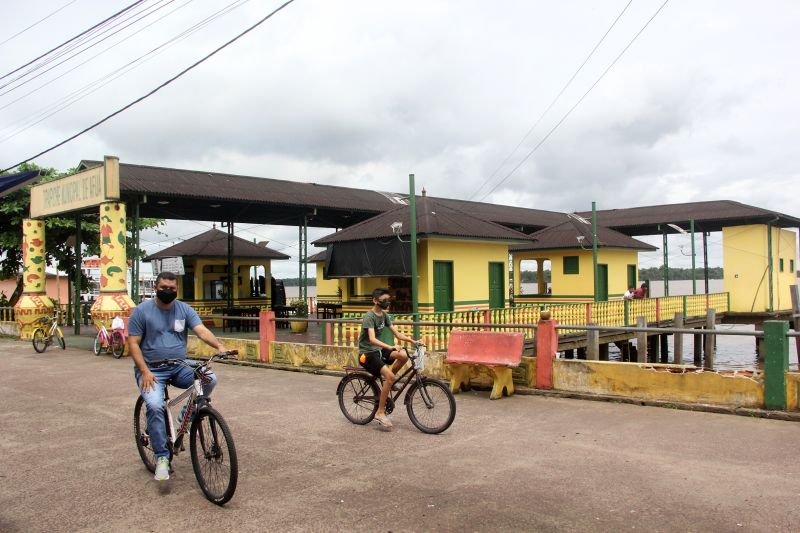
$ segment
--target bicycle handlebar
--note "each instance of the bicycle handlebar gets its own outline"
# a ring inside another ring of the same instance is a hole
[[[157,368],[173,364],[182,364],[186,366],[190,366],[195,367],[195,365],[189,365],[189,359],[164,359],[147,362],[148,367]],[[221,352],[213,355],[205,362],[199,366],[203,366],[214,360],[222,360],[233,356],[238,355],[238,350],[228,350],[230,351]]]

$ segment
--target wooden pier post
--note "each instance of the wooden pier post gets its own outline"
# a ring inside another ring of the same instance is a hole
[[[765,358],[765,339],[762,337],[754,337],[756,346],[757,362],[764,362]],[[763,322],[754,324],[754,330],[756,331],[763,332],[764,326]]]
[[[637,363],[646,363],[648,350],[647,345],[647,332],[636,332]],[[640,328],[645,328],[647,325],[646,317],[642,316],[638,317],[636,326]]]
[[[715,341],[715,335],[711,334],[705,334],[705,350],[704,367],[712,370],[714,361]],[[705,328],[711,330],[715,329],[715,309],[708,309]]]
[[[647,338],[648,350],[648,362],[654,363],[658,363],[659,349],[659,340],[660,336],[656,334],[657,335],[652,335]]]
[[[586,356],[587,360],[599,360],[600,356],[599,337],[599,330],[587,330],[587,345]],[[588,324],[591,325],[596,325],[594,324]]]
[[[660,355],[661,363],[668,363],[669,351],[669,334],[661,334],[660,337]]]
[[[700,366],[702,362],[702,334],[693,334],[694,346],[694,366]]]
[[[674,364],[683,364],[683,335],[680,333],[675,333],[673,337],[674,345],[673,349],[674,355]],[[683,313],[677,312],[674,317],[674,325],[676,329],[682,329],[684,326],[684,322]]]

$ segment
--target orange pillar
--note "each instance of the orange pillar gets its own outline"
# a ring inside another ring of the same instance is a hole
[[[275,313],[272,311],[265,311],[261,310],[259,314],[259,332],[260,358],[262,362],[270,362],[270,343],[276,340],[276,330]]]
[[[536,388],[553,389],[553,361],[557,351],[558,345],[557,322],[554,320],[546,320],[542,319],[538,321],[537,336],[537,353]]]

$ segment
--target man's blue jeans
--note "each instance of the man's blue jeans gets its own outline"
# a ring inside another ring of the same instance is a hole
[[[184,389],[191,387],[195,378],[192,370],[180,364],[176,364],[154,369],[150,369],[156,379],[155,385],[146,392],[141,391],[141,374],[138,368],[134,367],[135,378],[142,397],[147,406],[147,428],[154,452],[155,459],[169,456],[167,445],[166,424],[164,416],[164,389],[167,384]],[[217,382],[215,375],[210,370],[207,375],[210,381],[203,385],[204,394],[209,397]]]

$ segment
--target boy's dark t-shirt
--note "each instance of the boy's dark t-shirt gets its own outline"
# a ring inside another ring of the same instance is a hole
[[[369,339],[368,328],[374,328],[376,339],[381,339],[382,333],[384,328],[392,325],[391,319],[386,311],[378,315],[372,310],[369,310],[364,316],[362,323],[362,327],[359,339],[359,352],[364,353],[378,351],[382,348],[371,343]]]

